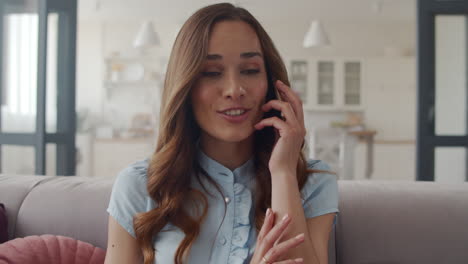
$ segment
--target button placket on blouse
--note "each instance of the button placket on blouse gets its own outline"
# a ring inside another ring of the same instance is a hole
[[[223,236],[222,236],[219,241],[219,242],[221,245],[225,245],[226,243],[227,242],[225,237]]]
[[[233,180],[233,176],[232,173],[228,172],[221,171],[223,172],[219,172],[218,174],[227,180]],[[230,195],[225,194],[224,199],[225,203],[228,204],[230,203],[231,199],[229,196]],[[232,181],[228,181],[230,182]]]
[[[229,263],[244,263],[248,256],[248,247],[245,246],[248,240],[250,230],[249,215],[250,210],[252,201],[251,200],[251,192],[241,183],[235,180],[232,186],[233,195],[232,197],[234,202],[231,203],[234,214],[233,219],[234,223],[233,224],[231,246],[229,254]],[[239,178],[240,175],[235,175]]]
[[[226,178],[223,180],[228,180],[230,183],[234,181],[234,175],[230,172],[224,171],[219,172],[217,173],[224,178]],[[225,194],[224,199],[225,203],[228,204],[231,202],[231,197],[227,194]]]
[[[247,177],[252,177],[252,173],[253,160],[251,160],[243,166],[232,171],[204,154],[200,151],[201,164],[207,173],[212,176],[222,189],[223,195],[217,199],[216,203],[225,208],[226,210],[223,220],[216,236],[216,246],[218,249],[215,254],[217,260],[222,259],[221,263],[228,263],[237,264],[244,263],[248,257],[249,249],[247,243],[249,236],[250,228],[249,213],[252,203],[250,190],[248,190]]]
[[[226,216],[219,233],[218,237],[218,243],[221,247],[225,247],[227,251],[229,249],[231,243],[227,243],[232,239],[232,231],[230,228],[233,224],[227,223],[227,219],[232,219],[232,217],[227,216],[234,214],[232,207],[230,204],[234,192],[233,188],[234,176],[231,171],[217,171],[221,181],[219,182],[221,186],[224,190],[224,196],[223,198],[226,205]],[[229,255],[228,251],[226,255]]]

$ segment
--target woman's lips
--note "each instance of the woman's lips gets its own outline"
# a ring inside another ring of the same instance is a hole
[[[224,112],[218,112],[219,115],[229,122],[234,123],[240,123],[244,121],[248,118],[248,113],[249,115],[250,110],[246,110],[243,114],[235,116],[228,115],[223,113]]]

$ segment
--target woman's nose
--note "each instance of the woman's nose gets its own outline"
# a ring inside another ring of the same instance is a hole
[[[244,96],[246,91],[245,90],[242,86],[241,82],[238,77],[233,74],[228,75],[230,76],[226,76],[226,80],[223,86],[224,86],[223,91],[223,96],[227,98],[234,99],[238,99]]]

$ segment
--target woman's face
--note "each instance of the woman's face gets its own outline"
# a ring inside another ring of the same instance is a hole
[[[200,75],[191,92],[191,101],[195,118],[202,131],[202,136],[207,136],[226,142],[240,142],[252,135],[255,130],[254,125],[259,122],[263,114],[261,107],[265,102],[268,84],[261,46],[258,38],[255,32],[247,23],[239,21],[223,21],[214,25],[210,38],[208,48],[208,55],[205,60]]]

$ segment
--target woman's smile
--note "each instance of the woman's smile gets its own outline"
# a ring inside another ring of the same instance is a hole
[[[248,118],[250,111],[250,109],[242,108],[232,108],[230,109],[218,112],[218,114],[226,120],[231,123],[239,123],[244,122]]]

